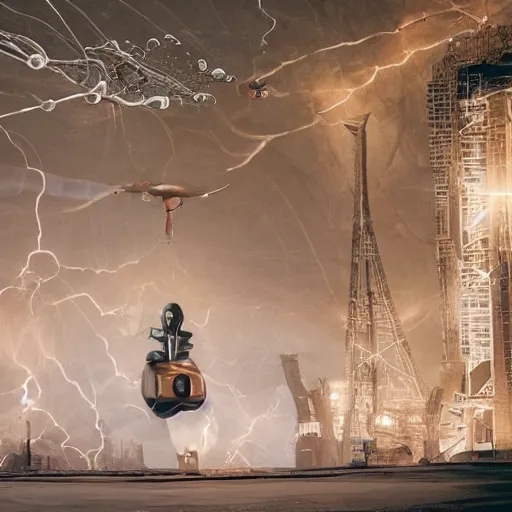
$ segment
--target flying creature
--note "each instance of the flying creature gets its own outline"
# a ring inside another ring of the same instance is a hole
[[[144,181],[118,185],[111,185],[82,179],[66,178],[44,171],[44,194],[48,196],[62,198],[75,201],[86,201],[79,206],[63,211],[67,212],[73,212],[82,210],[107,197],[124,193],[141,194],[143,201],[149,201],[153,198],[161,198],[166,215],[165,232],[168,238],[172,238],[172,213],[183,205],[184,199],[197,198],[204,198],[224,190],[230,185],[214,190],[200,189],[156,182]],[[0,200],[15,197],[25,192],[41,193],[42,189],[41,177],[43,173],[34,168],[26,168],[0,163]]]
[[[127,193],[141,194],[143,199],[147,201],[152,197],[161,198],[164,208],[166,214],[165,231],[166,236],[172,238],[173,227],[172,218],[172,213],[181,207],[184,203],[183,199],[194,198],[205,198],[211,195],[225,190],[229,185],[211,191],[189,188],[191,189],[176,185],[157,183],[152,183],[148,181],[143,181],[130,184],[123,185],[118,189],[114,191],[114,194]]]
[[[229,187],[229,184],[218,189],[209,191],[200,189],[188,188],[182,186],[146,181],[140,181],[134,183],[124,184],[116,186],[94,198],[86,203],[67,211],[72,212],[78,211],[87,208],[98,201],[112,195],[118,195],[123,193],[140,194],[144,201],[150,201],[151,197],[156,198],[161,198],[166,215],[165,228],[165,234],[168,238],[172,238],[173,230],[172,213],[184,205],[184,199],[197,198],[206,198],[213,194],[220,192]]]

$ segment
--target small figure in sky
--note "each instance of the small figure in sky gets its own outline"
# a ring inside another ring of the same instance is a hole
[[[248,88],[249,86],[249,96],[254,99],[265,99],[269,96],[269,92],[266,86],[266,81],[255,80],[250,82]]]
[[[229,185],[223,187],[215,190],[209,191],[169,184],[155,183],[148,181],[141,181],[133,183],[125,184],[113,187],[79,207],[67,211],[77,211],[82,210],[90,206],[94,203],[111,195],[118,195],[124,193],[141,194],[143,200],[148,201],[153,197],[162,199],[163,206],[166,214],[165,233],[168,239],[172,239],[173,231],[172,213],[183,205],[183,199],[196,198],[206,198],[213,194],[220,192],[226,189]]]
[[[172,238],[172,213],[183,205],[183,199],[194,198],[205,198],[226,189],[229,185],[213,190],[200,189],[156,182],[144,181],[129,184],[111,185],[80,179],[67,178],[44,172],[45,182],[44,195],[76,201],[87,201],[79,206],[63,211],[67,213],[83,210],[110,196],[125,193],[140,194],[145,202],[153,198],[161,198],[166,214],[165,232],[168,238]],[[37,194],[41,193],[41,172],[36,169],[0,164],[0,200],[5,198],[16,197],[25,192],[32,192]]]
[[[184,187],[175,185],[156,183],[152,183],[148,181],[135,182],[137,183],[121,185],[119,189],[114,191],[114,194],[129,193],[141,194],[144,200],[148,200],[152,197],[161,197],[166,215],[165,233],[168,238],[172,238],[173,230],[172,213],[183,205],[183,199],[188,198],[205,198],[226,189],[229,185],[213,191],[209,191],[194,189],[188,189]]]

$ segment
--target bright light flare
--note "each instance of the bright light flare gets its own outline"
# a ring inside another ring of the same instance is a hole
[[[376,420],[376,425],[382,427],[392,427],[394,424],[394,419],[390,416],[386,414],[385,414],[378,416]]]

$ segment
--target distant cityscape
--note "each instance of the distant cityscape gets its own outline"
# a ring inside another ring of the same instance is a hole
[[[0,434],[0,471],[17,472],[29,470],[52,471],[86,470],[91,469],[103,471],[122,471],[146,469],[142,444],[132,441],[118,440],[114,441],[109,435],[105,435],[103,447],[100,451],[90,452],[86,457],[70,446],[63,446],[62,435],[59,439],[52,432],[48,432],[33,440],[30,435],[30,422],[15,421],[1,427]]]

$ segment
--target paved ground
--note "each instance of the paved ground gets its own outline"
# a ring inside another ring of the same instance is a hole
[[[5,512],[60,512],[83,511],[106,512],[235,512],[309,512],[411,510],[424,512],[437,511],[505,512],[512,511],[512,465],[460,465],[449,467],[410,468],[310,473],[304,476],[288,475],[281,477],[224,479],[191,477],[183,479],[175,476],[123,477],[26,477],[0,476],[0,511]]]

